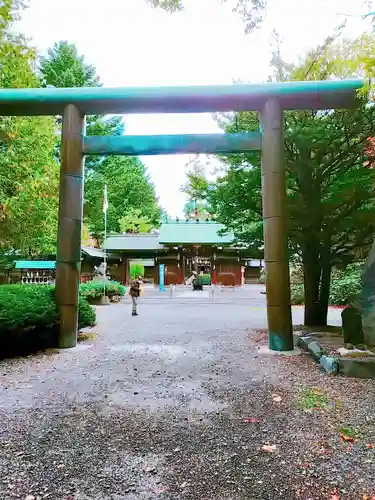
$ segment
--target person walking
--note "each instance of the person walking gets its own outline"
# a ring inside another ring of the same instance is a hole
[[[131,282],[130,290],[129,291],[129,295],[131,296],[132,302],[132,316],[136,316],[138,315],[137,310],[137,302],[140,295],[140,285],[142,282],[142,278],[139,276]]]

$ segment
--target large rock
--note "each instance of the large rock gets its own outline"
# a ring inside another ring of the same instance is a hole
[[[350,343],[356,346],[360,345],[364,343],[364,335],[362,325],[362,319],[360,310],[357,307],[351,306],[343,310],[341,314],[342,320],[342,324],[344,339],[344,343]]]
[[[369,346],[374,347],[375,345],[375,243],[374,241],[364,269],[362,288],[359,301],[362,315],[362,322],[364,338],[364,343]]]

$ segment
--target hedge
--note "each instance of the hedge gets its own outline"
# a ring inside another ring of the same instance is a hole
[[[80,285],[79,292],[80,296],[90,302],[103,296],[104,296],[104,283],[96,281],[89,281]],[[124,296],[126,292],[126,288],[118,282],[114,281],[110,281],[105,284],[105,292],[108,297],[119,296]]]
[[[59,314],[55,299],[54,286],[36,285],[2,285],[0,289],[0,358],[17,354],[25,354],[50,347],[56,347],[59,329]],[[79,301],[79,328],[93,326],[96,321],[95,311],[82,296]]]

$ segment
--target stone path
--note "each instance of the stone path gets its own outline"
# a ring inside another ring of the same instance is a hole
[[[332,494],[338,488],[341,498],[357,498],[375,493],[374,452],[375,445],[374,426],[375,387],[373,381],[357,381],[340,378],[328,379],[306,355],[291,358],[259,355],[258,346],[265,342],[264,334],[250,331],[266,327],[265,297],[259,293],[263,288],[255,286],[242,291],[226,292],[213,302],[202,294],[201,300],[182,293],[174,298],[146,291],[139,306],[140,317],[131,317],[130,301],[98,309],[98,325],[93,330],[97,336],[73,349],[0,363],[0,499],[43,499],[205,500],[284,499],[336,499]],[[300,407],[299,394],[308,387],[319,387],[327,394],[330,406],[324,410],[310,411]],[[340,439],[339,429],[345,425],[355,426],[359,433],[353,445]],[[302,323],[303,308],[294,308],[294,324]],[[330,322],[339,323],[340,311],[331,310]],[[273,452],[262,451],[263,445],[270,445]]]

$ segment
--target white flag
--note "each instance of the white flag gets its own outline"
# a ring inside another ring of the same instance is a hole
[[[107,189],[107,185],[105,185],[104,187],[104,191],[103,208],[103,212],[106,213],[108,209],[108,202]]]

